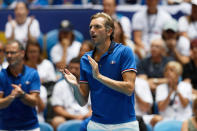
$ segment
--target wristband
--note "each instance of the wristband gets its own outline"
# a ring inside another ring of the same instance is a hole
[[[27,92],[23,92],[20,96],[19,98],[22,99],[25,97],[26,93]]]

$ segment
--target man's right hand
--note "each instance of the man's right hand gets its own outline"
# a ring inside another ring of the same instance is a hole
[[[67,69],[61,69],[60,71],[63,75],[65,79],[71,86],[76,86],[74,87],[78,86],[78,83],[76,77]]]

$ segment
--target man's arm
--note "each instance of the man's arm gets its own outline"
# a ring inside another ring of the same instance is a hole
[[[124,81],[117,81],[102,75],[103,74],[100,74],[98,67],[98,65],[94,59],[92,59],[89,55],[88,57],[89,61],[92,67],[92,69],[93,77],[105,85],[112,89],[127,95],[130,96],[131,96],[134,90],[136,74],[136,72],[132,71],[125,72],[122,74],[123,80]]]
[[[4,99],[3,97],[4,93],[2,92],[0,92],[0,109],[7,108],[12,102],[15,98],[14,94],[12,93],[6,97]]]
[[[81,115],[76,115],[70,114],[70,113],[65,110],[67,109],[65,109],[61,106],[54,106],[53,108],[55,113],[58,115],[59,115],[67,119],[74,119],[83,120],[85,116]]]
[[[79,85],[75,76],[66,69],[64,70],[60,70],[63,74],[65,79],[69,84],[72,88],[74,92],[74,96],[77,101],[78,102],[80,106],[85,106],[83,105],[87,104],[89,95],[89,87],[87,83],[80,83],[80,85]]]

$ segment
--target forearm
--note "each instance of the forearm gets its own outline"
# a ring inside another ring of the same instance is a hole
[[[183,64],[185,64],[189,62],[189,57],[181,55],[175,48],[174,50],[175,55],[177,59],[177,60]]]
[[[56,106],[55,108],[54,106],[54,112],[58,115],[64,117],[66,119],[75,119],[78,117],[75,115],[73,115],[66,111],[66,109],[64,109],[64,108],[60,106]]]
[[[38,101],[38,106],[37,104],[38,108],[38,112],[43,112],[45,108],[45,105],[41,98],[39,96]]]
[[[158,103],[159,112],[160,111],[164,111],[169,104],[170,102],[170,97],[172,93],[172,91],[170,91],[170,92],[165,100]]]
[[[112,89],[127,95],[130,96],[131,96],[134,90],[135,77],[134,79],[133,77],[131,81],[118,81],[114,80],[102,75],[101,73],[97,78],[98,81]]]
[[[184,98],[179,92],[177,93],[178,95],[182,105],[184,108],[189,104],[189,100],[186,98]]]
[[[25,96],[21,98],[21,101],[25,104],[29,106],[33,107],[37,106],[38,102],[38,96],[39,98],[38,94],[33,94],[35,95],[31,94],[25,94]]]
[[[7,108],[12,102],[15,98],[16,97],[10,95],[4,98],[0,98],[0,109]]]
[[[73,84],[72,88],[74,92],[74,96],[77,101],[78,102],[80,106],[82,106],[86,105],[88,101],[88,97],[85,97],[85,95],[81,89],[80,90],[80,85],[76,85],[74,86]]]

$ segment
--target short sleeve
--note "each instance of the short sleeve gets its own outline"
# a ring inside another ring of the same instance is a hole
[[[158,102],[162,101],[166,99],[168,95],[168,88],[166,84],[161,84],[163,85],[158,85],[160,86],[156,87],[156,102]]]
[[[83,56],[80,61],[80,83],[88,83],[88,79],[87,79],[85,70],[84,69],[85,63],[85,59],[83,58],[87,56]]]
[[[31,34],[33,36],[36,38],[38,38],[40,35],[40,28],[39,23],[35,18],[30,28]]]
[[[120,66],[122,75],[124,72],[131,71],[137,72],[136,68],[136,64],[135,59],[133,52],[130,47],[126,46],[125,46],[121,53],[121,63],[120,61],[121,65]]]
[[[32,76],[32,80],[30,85],[31,89],[30,87],[30,92],[40,92],[41,83],[40,80],[39,76],[37,71],[36,70],[31,73],[33,73]]]
[[[180,82],[178,86],[178,88],[179,94],[180,92],[183,97],[189,99],[187,100],[192,100],[192,85],[190,83],[184,82]]]
[[[133,31],[138,30],[143,30],[143,21],[146,19],[142,19],[142,14],[141,13],[143,12],[136,12],[133,17],[132,20],[132,25]]]
[[[183,17],[180,17],[178,21],[179,27],[179,31],[182,32],[187,32],[187,31],[189,27],[189,23],[188,25],[187,18],[185,16],[181,16]]]
[[[12,28],[10,23],[8,22],[7,21],[5,28],[5,37],[7,38],[11,37],[12,32]]]
[[[151,104],[153,103],[153,100],[149,85],[147,81],[140,78],[136,78],[135,85],[135,91],[138,96],[144,101]]]
[[[65,88],[61,86],[62,81],[59,81],[56,85],[55,83],[54,89],[52,95],[51,103],[53,107],[54,106],[59,105],[60,106],[64,106],[64,101],[62,95],[63,94],[62,91],[63,91],[62,88]]]
[[[56,64],[57,62],[61,61],[61,59],[63,52],[61,46],[58,44],[57,44],[51,49],[50,54],[52,61],[52,62]]]

